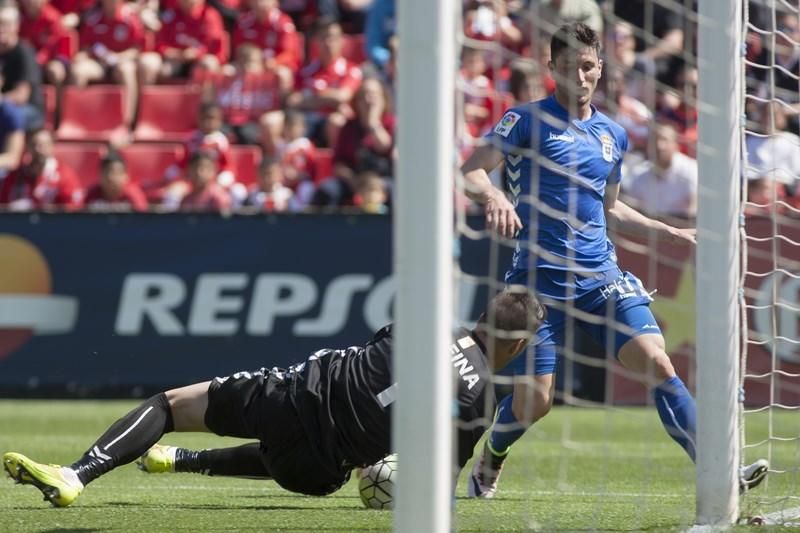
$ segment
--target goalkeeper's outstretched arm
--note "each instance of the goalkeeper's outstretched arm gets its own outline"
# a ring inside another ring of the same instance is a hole
[[[504,192],[494,186],[489,178],[488,173],[500,164],[503,159],[503,154],[493,146],[487,144],[477,148],[462,166],[461,170],[463,174],[465,183],[465,193],[471,199],[485,206],[487,228],[507,238],[513,238],[522,227],[521,221],[516,213],[514,205],[509,201]]]

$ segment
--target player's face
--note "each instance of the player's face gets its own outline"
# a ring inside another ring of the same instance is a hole
[[[550,67],[553,72],[556,85],[556,92],[561,102],[565,102],[582,107],[589,104],[595,91],[602,72],[602,62],[599,58],[594,47],[587,46],[579,49],[565,48],[550,63]]]

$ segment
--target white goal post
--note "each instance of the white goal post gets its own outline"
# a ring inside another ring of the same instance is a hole
[[[696,522],[701,525],[731,525],[738,519],[739,407],[738,403],[740,338],[740,212],[743,98],[742,87],[742,1],[699,1],[698,61],[699,77],[698,107],[699,129],[697,152],[699,182],[697,226],[696,350],[697,372],[697,497]]]
[[[394,267],[397,285],[395,308],[396,321],[394,370],[399,389],[393,416],[393,443],[398,456],[399,473],[394,511],[394,531],[408,533],[447,533],[450,529],[452,488],[452,389],[441,384],[451,383],[451,364],[445,355],[451,342],[453,293],[453,180],[455,165],[453,145],[456,55],[457,0],[403,0],[397,2],[399,44],[398,157],[394,217]]]

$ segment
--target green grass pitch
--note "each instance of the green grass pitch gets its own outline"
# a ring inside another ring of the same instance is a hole
[[[680,448],[666,437],[653,408],[608,409],[557,408],[513,447],[497,499],[488,502],[465,499],[465,473],[460,478],[453,525],[459,531],[679,531],[691,524],[694,516],[694,469]],[[363,509],[354,480],[330,498],[305,497],[284,491],[271,482],[216,478],[187,474],[147,475],[128,464],[92,483],[74,505],[65,509],[52,509],[34,488],[14,485],[9,478],[0,479],[0,531],[57,532],[135,531],[139,532],[256,531],[390,531],[392,513]],[[128,401],[0,401],[0,451],[19,451],[43,462],[68,463],[78,457],[111,422],[134,404]],[[773,475],[767,484],[742,502],[746,513],[766,512],[800,504],[779,498],[798,494],[796,474]],[[211,435],[167,435],[161,442],[199,448],[225,446],[240,442]],[[775,468],[789,469],[800,465],[800,448],[795,441],[773,446],[771,459]],[[749,442],[766,436],[767,418],[747,418]],[[796,429],[796,414],[790,413],[773,418],[773,428]],[[766,447],[748,451],[748,460],[766,452]]]

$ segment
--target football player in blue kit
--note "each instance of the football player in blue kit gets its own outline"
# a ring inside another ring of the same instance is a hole
[[[564,347],[567,323],[584,330],[615,355],[623,366],[640,374],[652,391],[656,408],[667,433],[695,460],[695,401],[676,372],[666,352],[663,335],[648,305],[652,300],[637,277],[618,268],[614,247],[606,234],[609,226],[640,235],[653,235],[676,242],[695,243],[695,229],[680,229],[646,217],[619,200],[622,159],[628,147],[627,131],[590,104],[603,68],[598,35],[582,22],[564,25],[552,36],[550,66],[557,86],[553,96],[509,109],[462,167],[468,196],[485,206],[487,226],[503,237],[518,239],[506,283],[530,285],[548,308],[548,317],[537,332],[537,339],[529,354],[523,352],[511,363],[515,376],[533,376],[533,379],[515,379],[512,393],[500,401],[492,430],[472,471],[467,494],[488,499],[495,495],[502,466],[512,445],[530,426],[549,412],[553,402],[557,353]],[[762,459],[740,470],[740,489],[756,487],[767,474],[768,463]],[[488,173],[504,162],[506,187],[511,197],[491,183]]]

